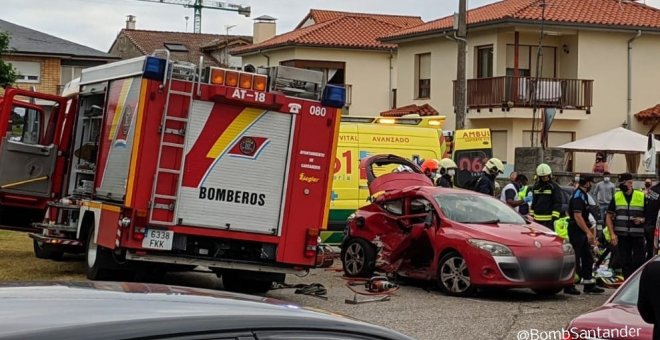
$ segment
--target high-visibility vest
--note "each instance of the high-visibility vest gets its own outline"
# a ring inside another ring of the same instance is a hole
[[[523,186],[518,193],[519,199],[521,200],[525,200],[526,196],[527,197],[529,186]]]
[[[615,202],[615,214],[614,229],[617,235],[624,236],[644,236],[644,224],[636,224],[631,220],[634,218],[644,218],[644,203],[645,197],[643,192],[634,189],[630,203],[628,203],[623,192],[619,191],[615,192],[614,198]]]
[[[569,218],[570,217],[566,216],[564,217],[559,219],[554,222],[554,228],[556,234],[563,239],[568,239],[568,232]]]

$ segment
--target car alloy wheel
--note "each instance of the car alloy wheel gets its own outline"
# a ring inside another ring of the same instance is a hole
[[[375,269],[375,258],[376,256],[374,246],[362,239],[352,238],[346,242],[342,249],[341,258],[344,271],[347,277],[368,277],[372,275]]]
[[[441,290],[449,295],[456,296],[468,296],[473,294],[475,290],[471,283],[469,271],[465,259],[456,253],[452,252],[443,256],[439,262],[438,275],[437,279]]]
[[[352,243],[347,249],[345,258],[347,271],[350,275],[355,275],[360,272],[363,268],[365,263],[365,251],[363,247],[358,243]]]

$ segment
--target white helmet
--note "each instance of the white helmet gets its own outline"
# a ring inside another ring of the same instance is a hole
[[[504,165],[503,165],[502,161],[497,158],[491,158],[485,163],[485,168],[489,173],[494,174],[503,173],[504,169]]]

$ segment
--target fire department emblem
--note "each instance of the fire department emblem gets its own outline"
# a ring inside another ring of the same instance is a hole
[[[254,139],[250,137],[244,137],[239,143],[239,148],[242,154],[249,156],[253,156],[256,149],[256,143]]]
[[[262,137],[244,136],[229,150],[228,154],[232,157],[239,157],[243,158],[256,159],[269,142],[269,139]]]
[[[539,241],[535,240],[534,242],[534,246],[539,249],[542,248],[542,245]]]

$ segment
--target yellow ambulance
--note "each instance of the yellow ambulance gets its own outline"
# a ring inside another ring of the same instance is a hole
[[[346,223],[347,217],[361,207],[368,204],[367,200],[369,196],[365,174],[360,173],[359,164],[361,159],[377,154],[394,154],[412,160],[420,166],[425,159],[440,159],[444,157],[447,150],[442,130],[445,120],[445,116],[401,117],[394,118],[386,117],[360,117],[348,116],[342,117],[334,170],[334,179],[332,188],[329,225],[329,230],[322,232],[321,236],[324,243],[336,244],[341,242],[343,229]],[[394,169],[380,169],[381,172],[390,172]]]

